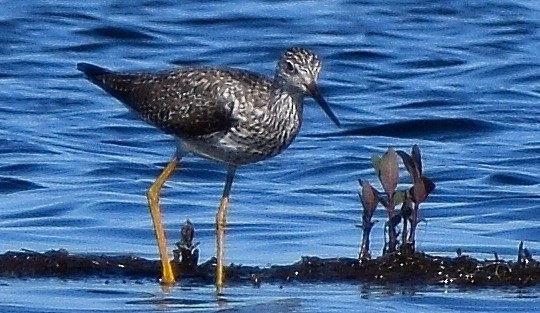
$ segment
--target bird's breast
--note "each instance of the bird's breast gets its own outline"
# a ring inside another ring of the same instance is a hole
[[[302,121],[296,110],[283,110],[279,112],[271,112],[268,108],[260,107],[244,108],[244,112],[233,112],[234,122],[228,130],[194,138],[182,138],[182,148],[197,155],[223,163],[236,165],[240,165],[257,162],[274,156],[285,150],[292,142],[298,133]]]

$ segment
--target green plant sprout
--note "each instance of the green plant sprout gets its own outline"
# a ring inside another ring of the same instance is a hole
[[[369,238],[371,230],[374,224],[371,220],[374,212],[379,203],[384,207],[388,215],[388,219],[385,225],[385,244],[383,250],[383,254],[396,252],[399,243],[397,227],[402,221],[403,225],[402,230],[401,246],[414,250],[415,244],[415,233],[418,222],[418,212],[420,204],[426,200],[428,196],[434,189],[435,185],[430,179],[423,175],[420,149],[417,145],[413,145],[410,155],[401,150],[396,151],[391,147],[380,157],[374,154],[371,158],[373,167],[384,191],[380,192],[372,186],[365,180],[359,180],[360,185],[359,196],[363,209],[361,229],[363,229],[359,257],[360,261],[370,260],[371,256],[369,250]],[[412,187],[402,190],[397,190],[399,179],[398,155],[401,159],[412,179]],[[401,204],[400,210],[395,210],[396,206]]]

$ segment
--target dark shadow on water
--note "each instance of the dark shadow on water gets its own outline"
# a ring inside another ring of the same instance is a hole
[[[456,118],[454,119],[424,119],[410,120],[367,127],[351,127],[348,129],[330,134],[324,136],[383,136],[401,138],[443,139],[474,137],[481,133],[492,132],[500,129],[503,127],[492,123],[472,119],[464,118]]]

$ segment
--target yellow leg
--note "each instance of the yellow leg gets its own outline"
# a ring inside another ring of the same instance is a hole
[[[223,285],[225,279],[224,270],[224,234],[226,223],[226,217],[229,200],[230,191],[236,168],[231,166],[230,165],[227,172],[227,176],[222,197],[220,203],[216,217],[216,254],[217,260],[215,281],[217,293],[221,293]]]
[[[169,262],[165,234],[160,211],[159,198],[160,191],[165,182],[173,172],[179,161],[177,156],[174,156],[148,190],[147,194],[147,198],[154,229],[158,245],[159,253],[162,266],[162,271],[161,284],[170,285],[174,284],[175,280],[171,265]]]
[[[216,215],[216,248],[217,252],[216,254],[217,258],[216,271],[216,276],[215,280],[216,286],[218,293],[220,293],[223,285],[224,279],[224,270],[223,266],[224,256],[224,248],[223,250],[224,242],[224,229],[226,222],[226,214],[228,203],[228,198],[221,198],[220,205],[218,211]]]

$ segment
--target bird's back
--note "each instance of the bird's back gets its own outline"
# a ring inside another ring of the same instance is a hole
[[[168,133],[181,137],[190,136],[199,136],[228,130],[235,121],[233,114],[235,104],[261,106],[266,104],[272,87],[272,81],[268,78],[248,71],[233,69],[199,68],[185,68],[157,74],[139,73],[118,73],[87,63],[78,63],[77,68],[84,73],[89,80],[103,89],[139,114],[144,120]]]
[[[129,74],[113,72],[94,65],[83,63],[78,64],[78,69],[85,73],[88,79],[124,103],[148,122],[179,138],[179,152],[190,152],[203,157],[236,166],[260,161],[276,155],[286,149],[292,142],[298,133],[302,123],[303,97],[309,93],[338,126],[339,122],[318,90],[316,83],[321,66],[321,62],[315,54],[305,48],[289,48],[282,54],[276,65],[276,70],[272,78],[239,69],[194,67],[174,70],[169,72],[154,74]]]

